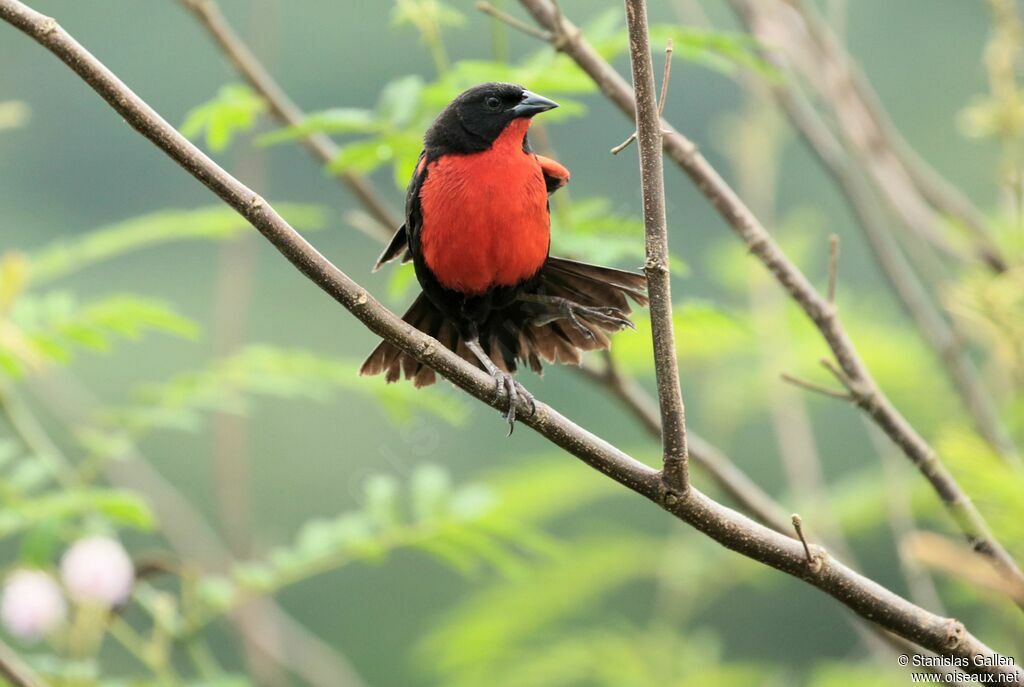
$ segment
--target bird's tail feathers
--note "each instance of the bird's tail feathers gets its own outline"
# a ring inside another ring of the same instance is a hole
[[[580,364],[583,352],[610,348],[610,334],[629,326],[630,300],[642,306],[647,304],[646,278],[641,274],[557,258],[549,258],[531,288],[512,306],[495,312],[480,328],[480,345],[500,370],[514,373],[520,361],[539,374],[543,372],[543,363]],[[385,374],[386,382],[396,382],[403,376],[419,388],[436,382],[435,372],[387,341],[378,345],[363,364],[359,373],[365,375]],[[456,325],[447,318],[421,293],[403,316],[404,321],[436,339],[443,345],[474,365],[479,363],[466,345]],[[564,302],[580,306],[570,318]]]

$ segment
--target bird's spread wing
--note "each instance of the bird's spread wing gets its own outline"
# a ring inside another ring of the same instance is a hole
[[[539,155],[535,155],[541,166],[549,195],[568,183],[571,175],[568,169],[553,159]]]

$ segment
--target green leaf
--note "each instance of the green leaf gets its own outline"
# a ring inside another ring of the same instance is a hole
[[[112,525],[147,531],[153,528],[156,519],[148,506],[138,495],[124,490],[98,489],[85,489],[36,495],[30,499],[9,504],[0,509],[0,537],[9,536],[15,532],[30,529],[45,523],[53,524],[85,516],[100,516]]]
[[[180,132],[189,139],[204,133],[207,145],[213,152],[220,152],[226,149],[237,134],[248,131],[255,125],[257,118],[266,108],[266,102],[248,87],[240,84],[229,84],[221,87],[216,96],[209,101],[188,111]]]
[[[22,297],[17,303],[11,315],[11,321],[19,331],[20,349],[10,351],[11,356],[37,368],[46,362],[61,364],[69,362],[75,347],[104,352],[109,350],[117,339],[137,340],[146,332],[160,332],[186,338],[194,338],[199,330],[192,321],[178,314],[167,304],[159,300],[120,295],[112,296],[85,306],[79,306],[70,294],[55,292],[39,298]]]
[[[777,70],[760,56],[756,40],[744,33],[732,32],[689,26],[667,25],[653,25],[650,30],[652,46],[662,51],[670,38],[673,42],[676,56],[704,67],[727,74],[732,74],[739,68],[749,69],[768,79],[775,80],[781,78]]]
[[[463,399],[436,389],[416,389],[409,385],[384,385],[377,379],[358,376],[358,361],[334,359],[303,350],[253,345],[233,355],[217,361],[204,370],[182,374],[162,384],[146,386],[138,393],[139,401],[133,405],[109,411],[110,419],[125,430],[137,435],[159,428],[192,430],[201,424],[203,414],[210,411],[245,413],[249,396],[325,401],[338,392],[353,392],[376,400],[393,421],[406,421],[415,412],[427,413],[453,424],[463,422],[469,408]]]
[[[365,513],[375,525],[381,528],[387,528],[395,526],[400,521],[400,515],[398,509],[398,495],[399,489],[397,481],[389,475],[375,475],[368,480],[365,487]]]
[[[379,99],[377,109],[378,115],[387,123],[390,128],[397,129],[408,125],[416,114],[420,106],[424,85],[423,79],[415,75],[409,75],[386,84],[382,90]]]
[[[139,250],[172,242],[192,240],[221,241],[233,239],[244,232],[252,230],[250,224],[233,210],[220,205],[190,210],[164,210],[130,219],[71,238],[60,239],[29,255],[30,282],[36,286],[64,277],[86,267]],[[319,229],[326,225],[326,211],[319,206],[281,203],[274,206],[295,228],[303,231]]]
[[[316,133],[337,134],[369,134],[381,132],[382,127],[378,113],[370,110],[353,108],[337,108],[308,114],[300,124],[283,128],[257,137],[257,144],[267,146],[304,138]]]
[[[369,173],[393,160],[395,156],[395,150],[390,144],[379,138],[373,138],[344,145],[337,156],[329,164],[327,170],[332,173],[340,173],[353,172],[363,174]]]

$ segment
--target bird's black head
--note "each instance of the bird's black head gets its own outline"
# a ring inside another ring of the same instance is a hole
[[[555,102],[531,92],[516,84],[504,83],[486,83],[466,90],[451,102],[437,118],[425,136],[425,147],[429,154],[464,153],[480,152],[489,148],[512,121],[525,119],[558,106]]]

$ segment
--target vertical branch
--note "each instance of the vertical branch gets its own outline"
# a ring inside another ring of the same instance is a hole
[[[645,0],[625,0],[629,35],[631,63],[637,104],[636,118],[641,174],[646,251],[644,269],[648,282],[655,366],[662,428],[663,462],[662,483],[669,492],[685,493],[689,482],[684,408],[680,386],[672,314],[662,151],[662,130],[656,94],[649,40]]]

